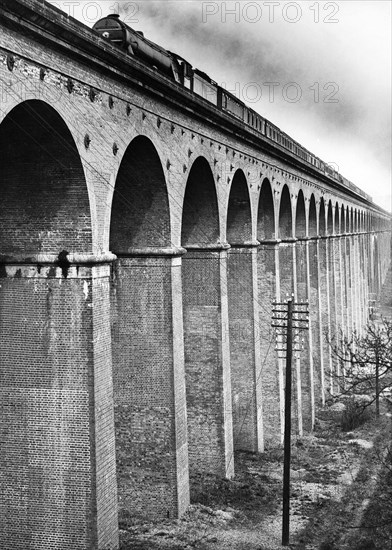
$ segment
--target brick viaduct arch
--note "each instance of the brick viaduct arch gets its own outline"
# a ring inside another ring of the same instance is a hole
[[[368,298],[380,290],[388,265],[388,216],[360,197],[310,175],[306,170],[221,128],[215,119],[203,120],[193,104],[186,110],[109,72],[106,80],[98,70],[62,53],[46,49],[33,39],[6,28],[5,36],[15,47],[15,63],[10,70],[8,52],[1,50],[0,78],[8,87],[0,121],[1,163],[0,268],[2,412],[6,428],[6,442],[1,452],[9,488],[4,497],[6,529],[0,536],[3,546],[11,542],[17,548],[50,548],[53,533],[68,548],[117,548],[117,489],[123,513],[170,515],[182,514],[189,503],[189,476],[209,471],[230,477],[234,473],[234,449],[258,451],[280,442],[283,423],[283,363],[275,351],[276,337],[270,325],[272,304],[292,293],[300,300],[310,300],[311,322],[304,353],[295,363],[295,420],[298,433],[312,429],[315,410],[334,389],[331,373],[336,367],[323,338],[324,331],[360,329],[368,317]]]

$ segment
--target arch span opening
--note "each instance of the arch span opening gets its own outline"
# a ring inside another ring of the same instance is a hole
[[[322,197],[320,201],[319,216],[319,235],[324,236],[326,233],[325,212],[325,203],[323,198]]]
[[[295,235],[297,238],[306,237],[306,217],[305,204],[304,195],[301,189],[298,194],[297,201],[296,209],[295,230]]]
[[[2,224],[0,235],[0,251],[4,254],[10,253],[27,255],[40,253],[57,254],[63,251],[84,253],[92,250],[92,233],[89,198],[81,159],[72,135],[66,124],[57,111],[47,104],[39,100],[29,100],[18,105],[6,116],[0,127],[0,149],[2,153],[2,161],[0,165],[0,188],[1,192],[0,217]]]
[[[339,218],[339,206],[337,202],[333,210],[334,214],[334,230],[335,234],[340,234],[341,232]]]
[[[270,183],[268,179],[264,179],[261,188],[259,199],[257,226],[257,237],[259,241],[268,240],[272,240],[276,238],[275,231],[275,219],[273,197]]]
[[[317,212],[315,198],[313,194],[312,193],[310,201],[309,216],[309,237],[313,237],[317,236]]]
[[[208,162],[204,157],[198,157],[194,162],[190,171],[187,182],[183,208],[182,229],[182,235],[181,240],[183,246],[192,245],[212,244],[219,242],[219,222],[218,205],[213,175]]]
[[[345,208],[343,204],[342,203],[341,210],[341,215],[340,230],[341,234],[345,234],[346,232],[346,217]]]
[[[327,233],[328,235],[332,235],[333,233],[333,211],[332,202],[331,199],[328,203],[327,220]]]
[[[124,155],[117,175],[112,205],[110,232],[110,247],[111,251],[118,254],[125,253],[131,248],[156,247],[170,246],[171,240],[169,205],[164,173],[159,156],[153,143],[146,136],[138,136],[129,145]]]
[[[287,185],[284,185],[281,196],[279,211],[279,238],[283,239],[292,238],[292,215],[291,202],[289,190]]]
[[[250,199],[248,188],[245,176],[242,170],[238,169],[234,176],[230,192],[227,219],[227,241],[231,244],[238,244],[246,241],[250,241],[252,237],[252,225]]]

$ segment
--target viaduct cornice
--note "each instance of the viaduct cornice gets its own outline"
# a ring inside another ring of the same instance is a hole
[[[284,148],[253,130],[240,121],[226,114],[213,105],[125,53],[99,37],[88,27],[43,0],[0,0],[0,13],[5,24],[17,31],[26,34],[75,60],[98,70],[102,74],[129,86],[136,88],[153,97],[158,97],[178,110],[199,119],[216,127],[246,144],[263,150],[275,158],[286,162],[294,168],[318,180],[332,190],[351,198],[376,212],[391,216],[387,212],[356,192],[337,182],[316,168],[310,165]]]

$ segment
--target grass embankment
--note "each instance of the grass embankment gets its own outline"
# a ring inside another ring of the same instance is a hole
[[[350,432],[343,432],[338,424],[324,415],[313,433],[295,441],[292,450],[291,549],[300,550],[392,550],[392,466],[385,455],[385,450],[391,439],[391,418],[384,415],[379,420],[372,420]],[[121,550],[280,550],[282,475],[283,451],[279,447],[261,454],[238,452],[235,456],[236,474],[233,480],[222,479],[214,475],[196,476],[191,480],[192,505],[182,520],[166,520],[159,522],[144,522],[127,517],[126,510],[121,513]]]

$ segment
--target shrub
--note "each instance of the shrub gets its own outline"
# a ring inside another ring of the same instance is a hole
[[[366,407],[362,401],[355,397],[351,397],[346,400],[346,405],[345,409],[342,414],[341,421],[341,427],[343,431],[351,431],[366,422],[370,417],[370,412],[368,407]]]

